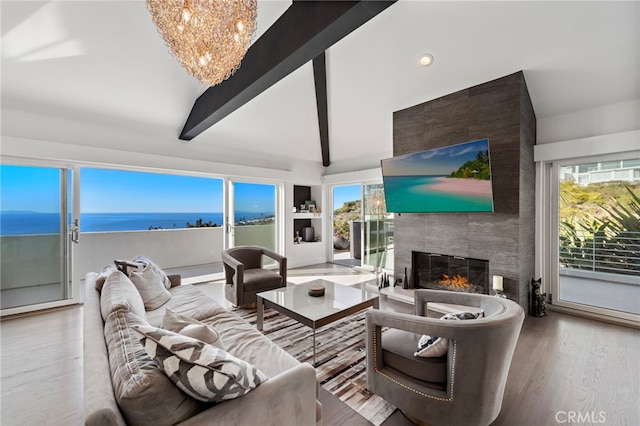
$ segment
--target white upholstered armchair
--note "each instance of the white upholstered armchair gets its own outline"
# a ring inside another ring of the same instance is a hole
[[[398,407],[409,419],[418,424],[441,425],[490,425],[499,414],[512,357],[524,318],[524,311],[519,305],[508,299],[487,295],[431,290],[415,290],[415,315],[378,310],[371,310],[366,313],[367,353],[367,389]],[[427,305],[432,302],[469,306],[481,309],[486,317],[472,320],[452,321],[426,317]],[[414,355],[420,338],[423,334],[448,338],[448,349],[445,355],[435,358],[422,358]],[[384,327],[392,328],[382,333]]]

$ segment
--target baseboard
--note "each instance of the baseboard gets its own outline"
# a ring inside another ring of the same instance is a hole
[[[623,319],[595,313],[578,310],[559,306],[551,304],[546,304],[547,310],[594,320],[596,320],[613,324],[618,325],[624,326],[636,329],[640,329],[640,323],[631,320]]]

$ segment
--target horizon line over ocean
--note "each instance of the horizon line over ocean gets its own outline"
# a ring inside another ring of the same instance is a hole
[[[208,213],[198,212],[166,213],[80,213],[80,232],[137,231],[155,229],[185,229],[188,222],[194,225],[199,218],[204,223],[212,223],[222,227],[224,216],[222,212],[212,212]],[[20,211],[1,211],[0,216],[0,236],[14,235],[47,234],[60,232],[60,213],[43,213]],[[236,222],[268,218],[274,216],[274,212],[260,212],[239,211],[234,214]]]

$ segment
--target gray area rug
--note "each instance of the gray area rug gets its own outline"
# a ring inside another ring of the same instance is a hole
[[[384,422],[394,411],[395,407],[376,395],[366,390],[365,312],[361,312],[349,317],[316,330],[316,360],[318,364],[316,373],[321,386],[376,426]],[[299,361],[313,363],[312,333],[311,329],[271,309],[266,309],[264,317],[263,333]],[[233,309],[233,311],[254,326],[256,322],[256,310]]]

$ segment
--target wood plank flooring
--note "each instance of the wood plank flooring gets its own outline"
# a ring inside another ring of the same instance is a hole
[[[517,347],[505,392],[502,411],[494,425],[543,425],[565,423],[569,412],[579,413],[590,418],[589,424],[630,425],[640,425],[640,330],[553,312],[547,317],[526,319]]]
[[[3,319],[0,325],[0,385],[1,389],[0,408],[0,422],[1,426],[42,425],[81,425],[83,421],[82,309],[79,305],[54,311],[18,317],[14,319]]]
[[[526,319],[514,357],[501,413],[494,425],[542,425],[567,424],[565,412],[575,412],[598,417],[572,424],[640,425],[640,330],[633,329],[554,312],[547,317]],[[82,397],[82,307],[76,306],[55,311],[1,320],[0,326],[0,422],[1,426],[42,425],[82,425]],[[327,392],[320,389],[319,397],[325,408],[323,416],[325,425],[367,425],[367,421]],[[384,426],[402,426],[411,424],[399,411],[385,421]],[[383,303],[383,309],[406,310],[408,305]],[[219,284],[207,284],[208,290],[221,296],[223,290]]]

